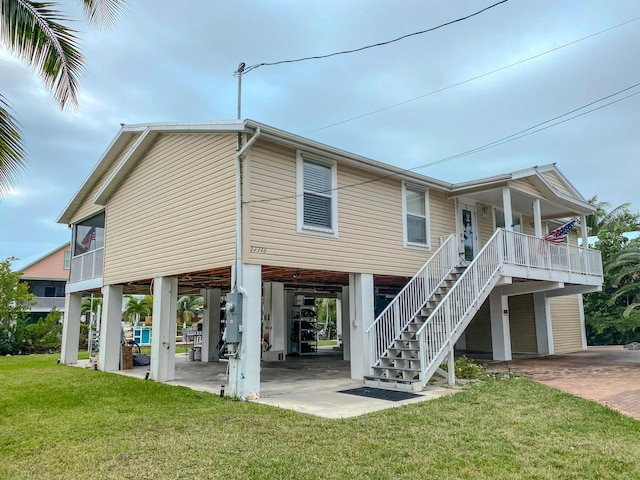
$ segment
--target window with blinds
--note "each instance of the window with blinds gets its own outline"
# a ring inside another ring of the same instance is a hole
[[[338,238],[337,228],[337,195],[336,188],[337,178],[336,163],[329,160],[310,158],[298,151],[297,158],[297,221],[298,231],[302,233],[310,233]]]
[[[331,229],[332,225],[331,211],[332,191],[331,180],[332,176],[330,167],[304,160],[303,173],[304,178],[303,182],[304,188],[303,196],[304,208],[304,216],[303,221],[306,226],[318,227]]]

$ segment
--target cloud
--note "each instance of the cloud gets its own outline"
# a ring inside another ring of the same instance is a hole
[[[541,0],[537,2],[509,2],[463,22],[379,48],[321,60],[262,67],[247,74],[242,81],[242,115],[299,134],[357,117],[361,118],[307,134],[312,139],[404,168],[424,165],[481,146],[559,115],[635,83],[640,76],[637,49],[640,39],[637,21],[510,68],[414,101],[409,100],[527,58],[640,16],[640,6],[634,2],[597,2]],[[54,222],[101,156],[123,123],[233,119],[237,109],[237,79],[232,76],[239,62],[255,64],[328,53],[388,40],[472,13],[481,6],[458,0],[440,3],[409,0],[400,3],[377,0],[302,2],[291,0],[264,2],[256,0],[193,0],[184,5],[167,0],[132,2],[116,28],[98,31],[80,23],[87,67],[82,79],[79,112],[60,111],[32,72],[17,61],[3,54],[2,92],[13,104],[22,124],[30,158],[29,169],[12,195],[0,203],[0,233],[0,258],[15,255],[24,257],[51,249],[69,239],[68,229]],[[635,186],[640,140],[637,131],[638,96],[511,143],[419,170],[426,175],[454,183],[555,162],[586,198],[594,194],[614,205],[631,201],[635,210],[640,209],[640,194]]]

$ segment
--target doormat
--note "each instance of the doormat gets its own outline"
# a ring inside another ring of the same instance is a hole
[[[359,396],[390,401],[400,401],[418,397],[420,397],[420,395],[408,392],[365,387],[358,388],[340,391],[337,393],[344,393]]]

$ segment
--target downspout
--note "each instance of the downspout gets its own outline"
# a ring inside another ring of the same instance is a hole
[[[241,147],[241,133],[238,133],[238,148],[235,157],[236,196],[236,238],[235,261],[235,281],[231,291],[236,291],[246,295],[246,292],[243,287],[241,270],[242,260],[242,181],[241,160],[243,155],[253,144],[259,137],[261,132],[259,127],[257,127],[254,134],[245,145]]]

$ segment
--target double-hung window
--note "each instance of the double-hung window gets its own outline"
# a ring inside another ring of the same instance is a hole
[[[298,180],[298,194],[297,198],[298,210],[298,231],[305,231],[314,232],[331,236],[337,236],[337,215],[336,180],[336,168],[335,163],[322,161],[305,157],[299,153],[297,162]]]
[[[403,225],[405,245],[410,246],[426,248],[430,248],[429,215],[428,190],[423,188],[419,188],[403,184]]]

